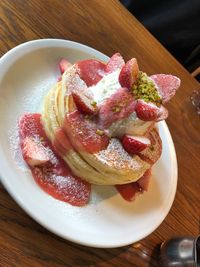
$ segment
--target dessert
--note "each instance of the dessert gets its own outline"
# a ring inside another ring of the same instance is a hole
[[[82,206],[88,202],[91,188],[91,184],[116,186],[123,198],[129,201],[134,200],[137,194],[147,191],[152,167],[160,157],[162,150],[162,143],[156,126],[156,122],[166,119],[169,111],[162,105],[173,96],[180,85],[180,79],[172,75],[159,74],[150,76],[139,70],[136,58],[132,58],[126,64],[120,54],[116,52],[106,64],[97,60],[91,59],[79,61],[73,65],[63,58],[58,65],[62,76],[44,99],[44,106],[42,114],[26,114],[19,120],[21,146],[23,157],[29,166],[36,181],[46,192],[59,199],[68,202],[73,205]]]

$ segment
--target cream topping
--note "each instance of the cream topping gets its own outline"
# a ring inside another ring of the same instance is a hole
[[[92,86],[89,88],[87,89],[93,94],[93,98],[97,105],[101,104],[121,87],[121,86],[118,80],[120,70],[118,70],[104,76],[96,85]]]

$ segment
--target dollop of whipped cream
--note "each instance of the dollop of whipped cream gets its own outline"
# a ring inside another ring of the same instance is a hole
[[[95,85],[88,88],[90,92],[91,92],[93,96],[93,100],[99,105],[101,104],[121,87],[121,86],[118,80],[120,69],[118,70],[113,72],[106,75]]]

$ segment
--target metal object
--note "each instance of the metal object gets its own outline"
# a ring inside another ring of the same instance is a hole
[[[161,266],[164,267],[200,267],[200,236],[196,238],[188,237],[184,237],[174,238],[164,242],[161,244],[160,255]]]

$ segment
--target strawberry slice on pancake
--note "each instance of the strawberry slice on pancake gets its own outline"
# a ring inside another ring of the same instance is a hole
[[[149,102],[146,102],[140,99],[139,99],[136,104],[135,110],[138,117],[140,119],[144,121],[160,121],[166,119],[168,116],[168,110],[163,106],[158,106],[153,103]]]
[[[105,72],[107,73],[111,73],[122,68],[125,64],[124,60],[120,54],[121,53],[115,53],[109,60],[106,66],[105,67]]]
[[[137,62],[138,61],[134,58],[133,58],[127,62],[122,68],[119,75],[119,81],[122,87],[127,87],[125,88],[131,89],[132,86],[136,83],[139,76],[139,68]]]
[[[103,127],[108,128],[112,123],[121,119],[126,118],[133,112],[134,112],[136,103],[134,100],[133,96],[130,91],[126,88],[120,88],[106,100],[99,109],[99,124]]]
[[[86,118],[77,110],[76,111],[66,114],[63,125],[63,129],[65,133],[68,137],[73,147],[78,151],[82,150],[87,152],[90,153],[95,153],[100,151],[106,148],[109,142],[109,139],[102,130],[98,129],[96,123],[91,120]]]
[[[105,64],[97,60],[91,59],[87,60],[83,60],[76,63],[75,65],[77,72],[82,80],[86,83],[88,87],[97,84],[102,78],[105,74]]]
[[[150,140],[151,144],[150,146],[138,153],[136,154],[143,160],[151,164],[152,165],[156,163],[160,157],[162,152],[162,141],[157,130],[154,128],[148,133],[147,138]]]

